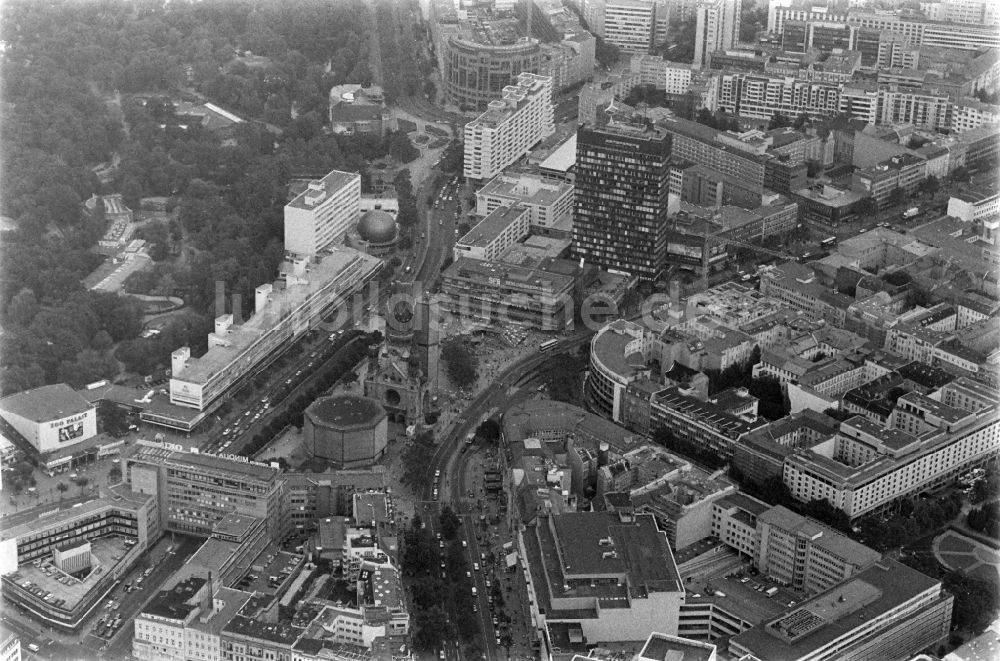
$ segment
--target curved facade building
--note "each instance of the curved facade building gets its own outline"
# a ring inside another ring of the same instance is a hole
[[[542,65],[542,54],[539,42],[533,39],[510,44],[494,44],[478,42],[465,38],[453,36],[447,41],[447,52],[445,56],[445,86],[449,102],[456,104],[467,110],[485,110],[489,102],[500,98],[504,87],[515,83],[517,75],[523,72],[540,73]]]
[[[317,399],[304,411],[303,436],[305,448],[310,457],[323,459],[336,468],[354,468],[370,466],[382,457],[387,445],[387,414],[379,402],[371,398],[353,395],[339,395]]]
[[[590,362],[590,371],[586,384],[586,395],[588,403],[595,411],[617,422],[621,420],[622,398],[627,387],[642,372],[646,369],[646,331],[641,325],[625,320],[617,320],[607,325],[595,334],[591,341]]]

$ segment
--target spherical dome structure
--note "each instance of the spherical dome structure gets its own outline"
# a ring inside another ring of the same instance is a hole
[[[395,242],[397,235],[396,223],[392,215],[384,211],[375,209],[363,214],[357,225],[357,232],[363,240],[371,244],[385,244]]]
[[[369,466],[378,460],[384,452],[387,444],[387,414],[379,402],[371,398],[353,395],[338,395],[317,399],[304,411],[303,436],[307,452],[313,457],[325,459],[336,468],[349,468]]]

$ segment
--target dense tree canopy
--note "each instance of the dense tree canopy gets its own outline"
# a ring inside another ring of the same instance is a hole
[[[4,125],[0,155],[0,213],[13,219],[17,230],[6,235],[0,275],[0,312],[3,316],[2,371],[4,393],[61,379],[77,385],[97,377],[114,377],[123,369],[149,373],[181,340],[202,347],[206,321],[222,311],[214,310],[216,283],[224,283],[228,294],[241,294],[244,316],[251,311],[254,287],[275,277],[282,257],[282,212],[291,179],[336,168],[361,172],[366,186],[368,161],[390,154],[403,162],[414,157],[414,147],[402,133],[379,138],[329,136],[322,131],[330,86],[338,83],[372,83],[368,65],[372,22],[363,0],[300,0],[296,2],[237,0],[203,3],[104,0],[94,3],[13,1],[6,4],[0,35],[7,46],[0,89],[5,102],[0,115]],[[108,224],[101,212],[84,213],[81,203],[93,195],[116,192],[137,212],[142,196],[165,196],[178,211],[176,220],[150,224],[140,230],[158,267],[126,282],[126,291],[180,296],[194,312],[149,341],[135,339],[141,328],[142,309],[130,299],[84,292],[82,281],[104,258],[92,250]],[[210,132],[194,117],[179,114],[174,103],[211,101],[247,119],[227,135]],[[96,171],[110,172],[110,179],[99,180]]]

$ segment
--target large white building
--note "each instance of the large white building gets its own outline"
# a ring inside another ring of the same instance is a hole
[[[653,515],[623,512],[578,512],[538,516],[535,524],[518,533],[521,554],[526,561],[530,605],[539,625],[558,625],[578,627],[585,643],[643,640],[657,630],[674,636],[678,630],[680,610],[685,598],[685,590],[665,533],[659,529]]]
[[[944,484],[971,467],[980,465],[996,457],[1000,451],[1000,417],[993,392],[982,385],[962,377],[924,398],[901,397],[885,428],[861,416],[842,422],[838,435],[819,445],[788,457],[784,464],[783,480],[795,498],[804,501],[824,498],[853,519],[882,509],[902,497]]]
[[[789,661],[829,661],[847,659],[910,659],[926,648],[934,646],[947,637],[951,620],[953,597],[943,589],[941,582],[891,559],[886,559],[802,603],[789,602],[789,608],[778,615],[730,638],[728,646],[729,659],[747,658]]]
[[[476,214],[485,217],[501,206],[521,205],[528,209],[530,215],[529,222],[532,226],[548,228],[553,227],[562,227],[572,222],[574,195],[574,187],[566,182],[549,179],[533,173],[500,174],[476,193]]]
[[[495,261],[509,247],[527,236],[530,230],[529,222],[532,215],[526,207],[519,205],[498,207],[456,242],[454,248],[454,260],[457,261],[463,257],[480,260]]]
[[[982,221],[1000,215],[1000,194],[992,193],[984,193],[976,191],[960,191],[952,194],[948,202],[947,215],[969,222]]]
[[[637,75],[639,84],[652,86],[656,89],[665,91],[669,95],[684,95],[691,89],[692,79],[692,65],[687,63],[672,62],[660,56],[645,54],[635,54],[630,61],[630,70],[633,75]]]
[[[333,170],[320,180],[310,181],[306,189],[284,207],[284,246],[286,252],[302,255],[313,255],[342,238],[358,219],[360,211],[361,185],[360,174]]]
[[[0,416],[18,432],[41,453],[58,450],[78,444],[93,438],[97,434],[96,407],[66,384],[55,384],[13,394],[0,400]]]
[[[466,125],[464,131],[464,176],[473,179],[491,179],[522,157],[536,144],[554,132],[554,110],[552,102],[552,77],[523,72],[517,76],[517,84],[504,87],[501,100],[490,101],[487,111]]]
[[[656,26],[656,3],[652,0],[606,0],[604,11],[604,38],[606,42],[616,46],[626,53],[647,53],[652,45]]]
[[[713,51],[730,49],[738,42],[740,22],[740,15],[742,0],[705,0],[696,6],[696,23],[695,50],[693,64],[696,68],[704,68],[708,63],[709,56]]]
[[[326,313],[344,303],[347,298],[377,274],[382,264],[381,260],[350,248],[334,248],[324,254],[298,257],[282,266],[281,278],[274,284],[265,284],[256,288],[254,314],[247,320],[239,324],[230,313],[215,319],[215,331],[208,336],[208,351],[201,357],[193,358],[189,347],[181,347],[172,353],[172,377],[170,381],[170,400],[173,404],[203,410],[245,374],[276,355],[276,349],[305,332]]]

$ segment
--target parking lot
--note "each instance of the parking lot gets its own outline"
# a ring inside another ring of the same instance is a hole
[[[72,634],[56,631],[35,621],[24,612],[14,608],[4,608],[3,624],[18,634],[22,645],[22,658],[38,658],[56,661],[76,661],[102,658],[128,658],[131,652],[133,625],[131,618],[145,605],[175,571],[181,567],[200,545],[202,541],[194,538],[167,535],[157,542],[119,582],[89,616],[77,633]],[[37,653],[30,646],[38,647]],[[108,626],[117,620],[119,624]],[[125,585],[133,586],[126,591]]]

